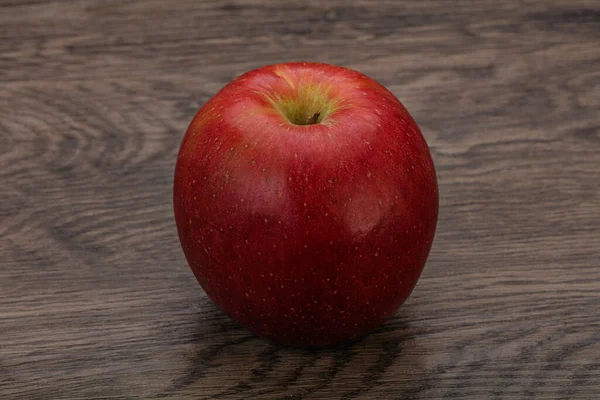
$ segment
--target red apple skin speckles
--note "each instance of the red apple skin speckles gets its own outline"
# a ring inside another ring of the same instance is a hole
[[[348,340],[373,330],[394,314],[411,293],[422,271],[433,241],[438,211],[438,191],[434,166],[426,143],[414,120],[393,94],[376,82],[354,70],[318,63],[291,63],[263,67],[244,74],[225,87],[202,107],[189,126],[181,145],[175,170],[174,209],[179,238],[188,263],[204,291],[230,317],[257,334],[284,344],[303,346],[321,346]],[[323,98],[336,106],[316,125],[293,125],[273,104],[273,97],[305,102],[306,93]]]

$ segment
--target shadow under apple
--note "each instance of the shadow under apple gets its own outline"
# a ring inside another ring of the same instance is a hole
[[[187,394],[199,399],[238,396],[263,398],[268,397],[302,398],[318,393],[325,397],[329,395],[344,398],[351,398],[361,393],[374,389],[380,379],[396,379],[407,385],[402,391],[413,392],[410,376],[414,374],[423,374],[424,366],[421,358],[425,352],[418,350],[418,336],[406,317],[411,313],[407,304],[390,320],[374,332],[352,341],[327,347],[306,349],[282,346],[252,334],[225,315],[205,297],[195,331],[189,343],[189,353],[185,355],[186,365],[163,395],[182,395]]]

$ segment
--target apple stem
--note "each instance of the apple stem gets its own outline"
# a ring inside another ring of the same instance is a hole
[[[308,119],[307,124],[307,125],[316,124],[318,119],[320,115],[320,112],[317,112],[313,114],[313,116]]]

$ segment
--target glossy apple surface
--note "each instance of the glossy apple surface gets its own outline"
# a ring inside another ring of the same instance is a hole
[[[392,93],[373,80],[353,70],[320,63],[290,63],[263,67],[249,72],[232,81],[205,104],[192,121],[183,139],[176,164],[174,188],[174,210],[179,237],[187,260],[201,286],[212,300],[233,319],[257,334],[285,344],[307,346],[319,346],[351,339],[369,332],[393,315],[415,287],[431,247],[437,222],[438,191],[434,166],[426,143],[414,120]]]

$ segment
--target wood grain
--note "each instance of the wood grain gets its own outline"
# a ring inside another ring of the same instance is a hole
[[[580,0],[478,1],[308,1],[292,4],[273,0],[199,1],[0,0],[0,398],[5,399],[423,399],[597,399],[600,387],[600,3]],[[201,104],[236,75],[257,66],[290,60],[318,60],[356,68],[388,86],[412,112],[431,146],[438,172],[441,198],[440,220],[432,253],[417,289],[398,314],[378,331],[351,344],[319,350],[290,349],[260,340],[232,322],[209,302],[190,273],[178,243],[171,207],[172,176],[177,149],[185,128]]]

